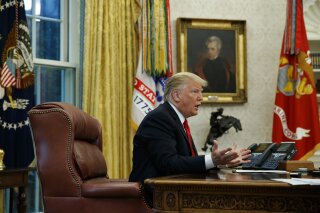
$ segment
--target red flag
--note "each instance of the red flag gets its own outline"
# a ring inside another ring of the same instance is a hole
[[[318,106],[312,66],[306,33],[303,15],[303,9],[302,0],[287,0],[287,18],[286,27],[284,33],[280,59],[274,114],[273,125],[273,131],[272,140],[277,143],[285,141],[295,141],[298,152],[295,159],[307,159],[313,155],[316,150],[320,148],[320,130],[318,112]]]

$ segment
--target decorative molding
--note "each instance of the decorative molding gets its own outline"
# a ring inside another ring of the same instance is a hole
[[[320,21],[319,17],[320,13],[320,0],[304,0],[304,17],[307,34],[308,39],[311,40],[320,40]]]
[[[154,199],[153,207],[156,209],[162,209],[162,192],[160,191],[154,191],[153,196],[154,196],[153,201]]]
[[[169,208],[174,208],[176,203],[176,198],[174,194],[172,193],[168,193],[166,197],[166,203]]]
[[[304,12],[308,10],[310,6],[311,6],[315,4],[317,0],[303,0],[303,10]]]
[[[182,196],[182,208],[207,209],[212,209],[235,210],[244,210],[253,211],[251,210],[274,212],[303,212],[316,213],[320,212],[320,206],[319,199],[311,198],[307,200],[305,198],[294,196],[296,197],[282,196],[267,196],[230,195],[201,194],[193,193],[183,193]]]

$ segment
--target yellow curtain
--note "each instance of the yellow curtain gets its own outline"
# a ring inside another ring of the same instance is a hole
[[[108,167],[108,173],[111,178],[128,178],[132,164],[132,139],[133,133],[130,124],[131,105],[132,99],[133,81],[135,76],[138,57],[138,32],[136,28],[136,24],[140,13],[140,6],[138,0],[110,0],[106,1],[96,0],[85,1],[85,19],[84,52],[83,105],[83,110],[98,119],[102,125],[103,137],[103,153],[106,159]]]

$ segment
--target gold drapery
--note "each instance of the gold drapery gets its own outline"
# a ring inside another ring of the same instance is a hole
[[[136,24],[140,13],[140,6],[138,0],[115,0],[107,1],[95,0],[85,1],[85,19],[83,85],[83,110],[98,119],[102,125],[103,139],[103,153],[106,159],[108,167],[108,173],[111,178],[127,178],[131,170],[132,162],[132,130],[130,126],[130,117],[133,85],[138,57],[138,32],[136,28]]]

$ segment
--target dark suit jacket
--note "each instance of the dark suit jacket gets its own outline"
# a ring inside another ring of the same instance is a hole
[[[180,121],[178,116],[168,102],[165,102],[152,111],[148,113],[141,123],[134,138],[133,159],[133,168],[128,181],[139,182],[143,184],[145,179],[149,178],[176,174],[189,173],[206,173],[204,156],[200,156],[192,157],[190,151],[186,134],[183,126]],[[152,190],[146,185],[144,185],[146,200],[151,207],[152,204]]]

